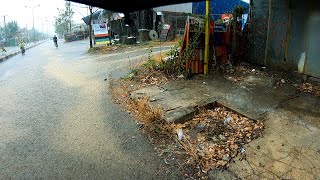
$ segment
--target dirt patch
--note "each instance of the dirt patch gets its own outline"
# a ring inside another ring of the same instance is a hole
[[[162,42],[156,41],[152,41],[144,43],[139,44],[125,45],[121,45],[115,44],[117,45],[106,46],[94,47],[88,50],[88,53],[93,54],[106,54],[119,53],[129,51],[138,50],[138,49],[154,47],[161,46],[169,46],[177,44],[177,42],[180,40],[176,40],[174,41]]]

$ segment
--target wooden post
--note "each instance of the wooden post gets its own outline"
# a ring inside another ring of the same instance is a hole
[[[282,68],[285,68],[285,63],[287,62],[288,58],[289,51],[289,47],[291,35],[291,31],[292,25],[291,27],[292,21],[292,15],[291,4],[290,0],[288,0],[289,7],[288,14],[288,23],[286,35],[286,39],[285,52],[285,59],[283,63],[284,67]]]
[[[264,65],[268,64],[267,63],[268,54],[270,43],[270,28],[271,24],[272,12],[272,0],[269,0],[269,10],[268,21],[267,30],[266,45],[265,50]]]
[[[209,43],[210,31],[209,27],[210,28],[209,24],[210,22],[210,0],[206,0],[206,15],[205,32],[205,44],[204,61],[204,75],[207,75],[208,74],[208,70],[209,54]]]
[[[90,13],[89,24],[89,34],[90,44],[90,48],[93,48],[92,37],[92,13],[93,15],[92,10],[92,6],[89,6]]]

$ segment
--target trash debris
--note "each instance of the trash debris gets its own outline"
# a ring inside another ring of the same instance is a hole
[[[205,149],[205,145],[203,144],[199,144],[199,148],[200,150],[204,150]]]
[[[246,153],[246,151],[244,147],[241,147],[240,149],[240,153],[243,153],[241,154]]]
[[[181,74],[182,75],[177,76],[177,78],[184,78],[185,76]]]
[[[206,82],[203,82],[203,84],[206,84]]]
[[[179,140],[181,141],[183,137],[183,130],[182,129],[178,129],[177,131],[178,139]]]
[[[198,124],[197,126],[197,130],[200,132],[205,130],[206,125],[202,124]]]
[[[298,88],[300,92],[310,93],[316,95],[316,96],[320,96],[320,86],[317,86],[310,83],[303,83],[301,84],[300,84]]]
[[[226,141],[226,137],[220,134],[219,137],[220,140],[222,141]]]
[[[256,72],[256,69],[252,69],[251,73],[252,72]]]
[[[228,124],[229,122],[233,120],[233,118],[231,117],[227,117],[229,118],[225,119],[224,124]]]
[[[164,159],[165,164],[170,165],[170,163],[166,160],[168,159]]]
[[[261,67],[261,71],[265,71],[267,68],[265,67]]]
[[[226,167],[232,160],[238,156],[244,158],[246,155],[246,151],[242,146],[261,136],[263,132],[264,126],[263,122],[258,120],[252,120],[234,112],[224,107],[217,107],[212,109],[201,110],[199,114],[194,117],[193,119],[182,124],[174,124],[168,125],[178,134],[178,138],[185,150],[190,156],[190,157],[197,158],[201,157],[203,161],[199,164],[202,170],[208,171],[209,169]],[[198,157],[194,157],[196,153]]]
[[[281,79],[281,83],[284,84],[286,83],[286,80],[285,79]]]
[[[229,155],[230,154],[225,154],[227,155],[224,155],[222,159],[225,161],[229,161],[231,159]]]
[[[104,81],[107,81],[107,78],[105,78]]]

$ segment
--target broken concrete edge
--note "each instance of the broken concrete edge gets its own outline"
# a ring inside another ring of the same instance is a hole
[[[5,56],[1,58],[0,59],[0,63],[20,53],[21,53],[21,50],[18,50]],[[32,46],[26,48],[26,50],[30,49],[47,41],[46,39],[45,41],[43,41],[37,44],[32,45]]]
[[[176,109],[173,111],[165,112],[164,120],[168,123],[183,123],[188,121],[192,119],[195,115],[199,113],[201,109],[213,109],[216,107],[223,107],[228,109],[228,110],[237,114],[240,114],[245,117],[252,120],[260,119],[260,117],[252,115],[252,114],[245,112],[244,112],[240,109],[229,104],[221,99],[219,99],[215,97],[206,100],[198,103],[198,105],[194,106],[184,107],[180,107]]]
[[[178,108],[177,110],[168,112],[165,112],[164,120],[168,123],[184,123],[191,120],[195,115],[199,114],[200,110],[203,109],[213,109],[216,107],[223,107],[227,109],[227,110],[237,114],[240,114],[245,117],[251,120],[262,119],[258,117],[242,111],[238,109],[227,104],[222,103],[222,102],[217,99],[213,98],[211,98],[203,102],[200,102],[199,105],[187,107]]]

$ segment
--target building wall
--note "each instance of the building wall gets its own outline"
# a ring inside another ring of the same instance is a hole
[[[303,69],[303,73],[320,78],[320,68],[314,68],[316,67],[320,67],[320,46],[317,45],[320,41],[318,33],[320,30],[320,1],[314,0],[307,1],[295,0],[272,0],[271,9],[272,9],[271,13],[269,37],[271,39],[267,45],[269,5],[269,0],[253,0],[252,5],[252,18],[249,25],[250,29],[249,43],[250,61],[254,63],[263,64],[271,66],[275,66],[291,70],[298,71],[298,65],[306,65]]]

